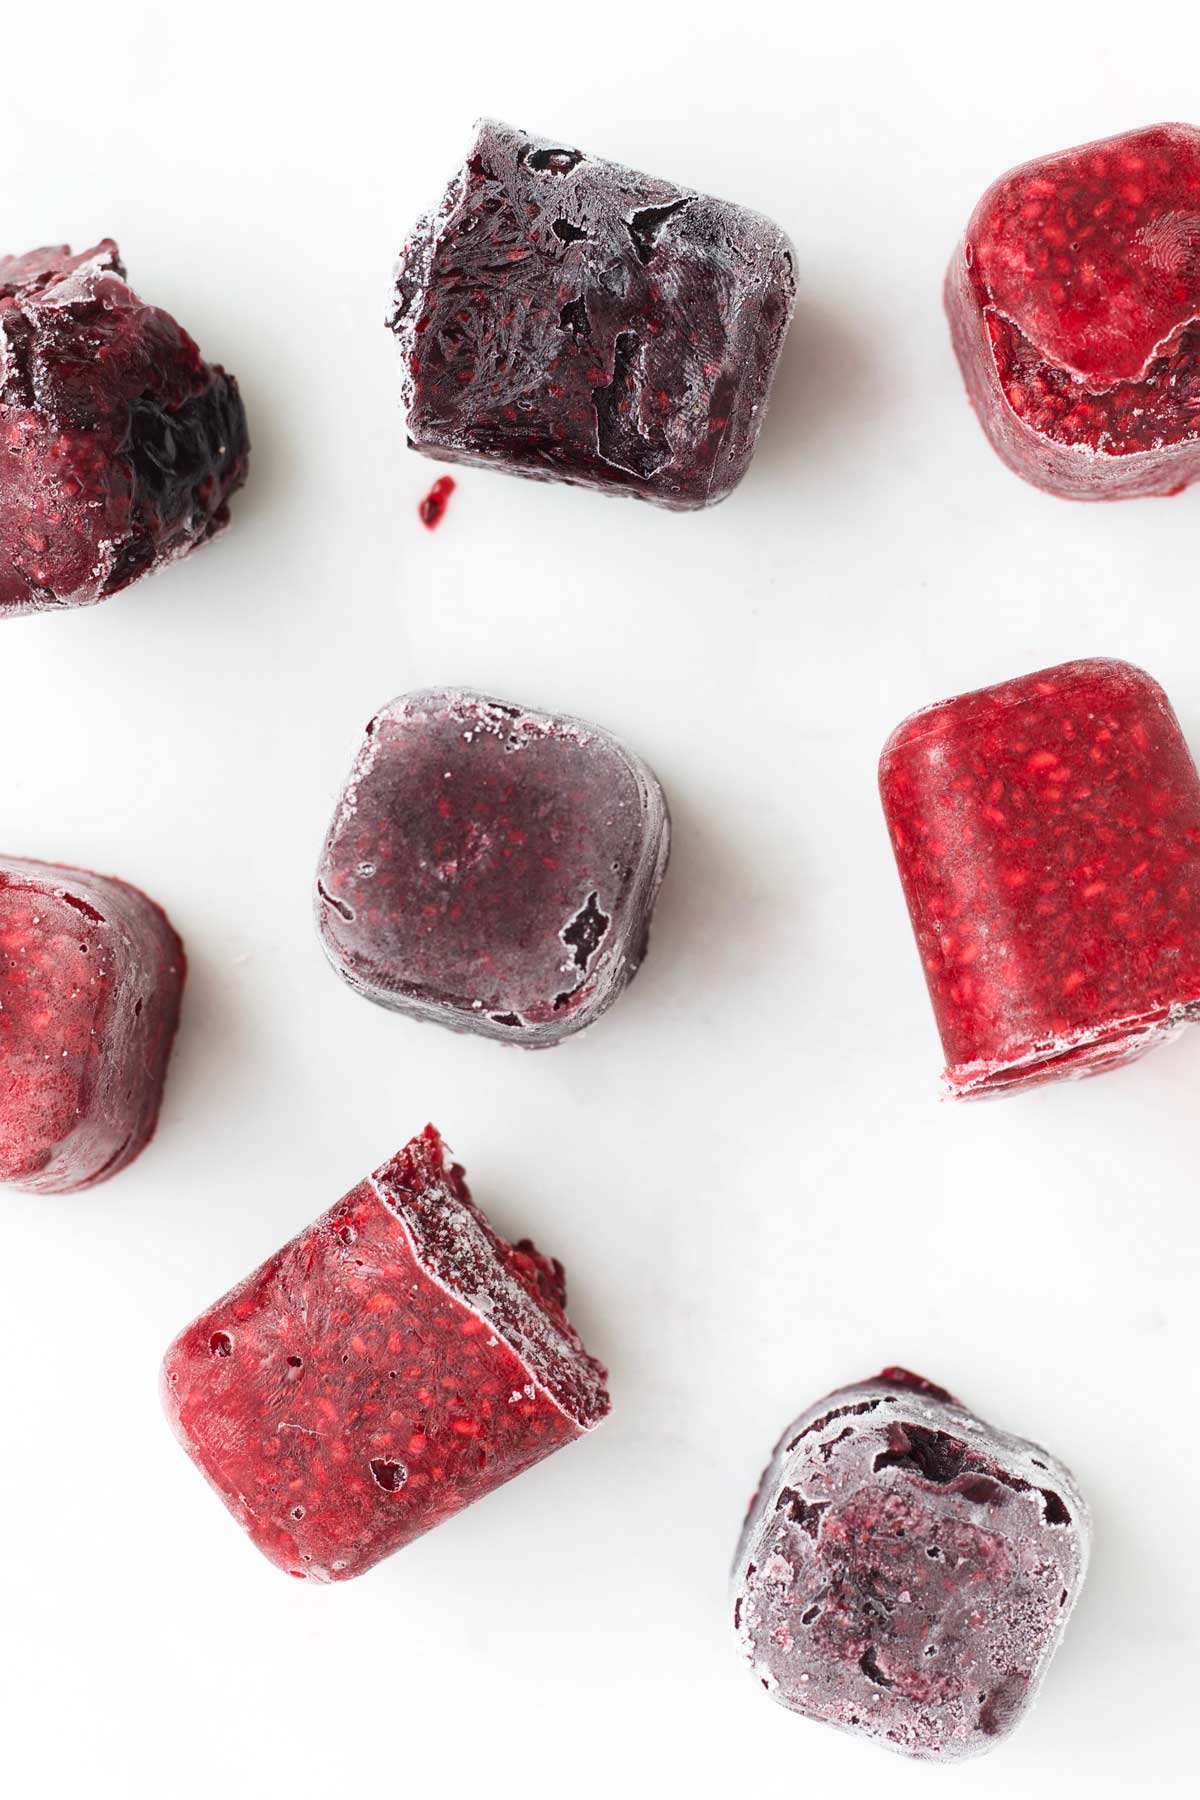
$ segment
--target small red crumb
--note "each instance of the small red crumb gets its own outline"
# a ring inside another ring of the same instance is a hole
[[[432,530],[439,524],[446,510],[450,496],[455,488],[455,480],[449,476],[441,476],[435,482],[418,507],[419,517],[425,526]]]

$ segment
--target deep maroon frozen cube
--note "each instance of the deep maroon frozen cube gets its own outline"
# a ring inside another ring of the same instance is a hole
[[[1200,129],[1166,123],[1028,162],[996,181],[979,202],[948,270],[945,298],[954,344],[973,405],[994,448],[1010,467],[1036,485],[1061,496],[1089,501],[1174,494],[1200,476]]]
[[[168,1058],[178,1019],[186,963],[182,945],[161,909],[136,889],[119,880],[70,868],[0,857],[0,1179],[40,1192],[61,1193],[93,1185],[126,1167],[148,1143],[156,1125]]]
[[[770,1696],[786,1707],[920,1759],[948,1762],[986,1751],[1011,1730],[1032,1703],[1086,1575],[1089,1515],[1071,1474],[1045,1451],[981,1422],[941,1388],[893,1367],[874,1379],[836,1392],[808,1409],[785,1431],[750,1506],[734,1565],[733,1618],[740,1653]]]
[[[553,1044],[599,1017],[634,976],[646,951],[652,911],[668,858],[669,824],[664,796],[652,772],[607,732],[573,719],[531,711],[459,690],[431,690],[397,698],[371,721],[336,809],[320,862],[316,891],[317,927],[331,963],[355,989],[378,1003],[421,1019],[531,1047]]]
[[[795,300],[792,246],[777,225],[755,213],[486,120],[438,209],[418,222],[400,259],[389,323],[402,349],[410,445],[435,458],[632,494],[678,510],[705,507],[727,496],[749,466]]]
[[[609,1411],[604,1369],[585,1352],[566,1315],[562,1265],[541,1255],[527,1239],[513,1246],[494,1234],[433,1127],[426,1131],[197,1319],[168,1349],[162,1378],[165,1407],[184,1447],[264,1555],[290,1575],[323,1582],[350,1579],[594,1427]]]
[[[78,256],[61,246],[0,259],[0,615],[95,604],[160,564],[183,556],[229,523],[228,498],[245,480],[248,450],[245,418],[236,383],[222,368],[204,363],[194,342],[164,311],[143,304],[126,284],[115,243],[108,239]]]

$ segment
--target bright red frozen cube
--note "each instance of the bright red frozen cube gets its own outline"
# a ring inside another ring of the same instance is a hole
[[[946,303],[953,339],[972,403],[993,446],[1010,467],[1041,488],[1069,498],[1097,500],[1177,493],[1200,475],[1200,129],[1166,123],[1026,163],[995,182],[977,205],[947,273]]]
[[[0,1179],[37,1192],[60,1193],[91,1186],[125,1168],[149,1142],[156,1126],[168,1059],[177,1024],[186,965],[182,944],[161,909],[135,888],[119,880],[71,868],[0,857]]]
[[[879,770],[883,805],[947,1061],[946,1078],[951,1094],[966,1097],[1093,1073],[1133,1059],[1200,1014],[1200,777],[1165,693],[1147,674],[1121,661],[1097,660],[1072,663],[928,707],[901,724],[884,749]]]
[[[527,1240],[512,1246],[493,1232],[432,1126],[196,1320],[173,1343],[164,1361],[164,1405],[186,1450],[263,1553],[288,1574],[323,1582],[350,1579],[598,1424],[609,1410],[603,1367],[587,1354],[566,1316],[562,1265],[541,1256]]]

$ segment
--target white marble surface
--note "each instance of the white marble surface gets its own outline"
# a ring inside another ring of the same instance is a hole
[[[956,1111],[938,1101],[939,1052],[874,791],[874,759],[890,727],[919,703],[1076,655],[1122,655],[1157,674],[1200,747],[1199,495],[1092,510],[1042,497],[1000,467],[966,409],[939,307],[942,266],[979,192],[1014,161],[1158,118],[1195,117],[1200,20],[1178,1],[1145,0],[1133,43],[1125,4],[765,6],[737,19],[702,0],[645,9],[631,23],[576,8],[91,4],[67,0],[6,17],[0,84],[5,145],[3,248],[117,235],[135,283],[241,377],[256,450],[226,540],[92,612],[2,624],[2,848],[117,872],[162,900],[187,941],[193,970],[159,1137],[137,1166],[94,1194],[56,1202],[3,1194],[5,1391],[0,1449],[0,1715],[13,1794],[195,1800],[255,1795],[723,1793],[915,1794],[941,1778],[773,1708],[735,1664],[724,1584],[745,1503],[778,1429],[813,1398],[898,1360],[1071,1463],[1095,1510],[1095,1559],[1078,1612],[1035,1714],[1010,1744],[951,1778],[985,1800],[1182,1794],[1190,1784],[1200,1571],[1194,1530],[1199,1032],[1105,1080]],[[431,1118],[446,1132],[496,1223],[565,1259],[579,1327],[613,1369],[610,1424],[356,1584],[314,1593],[259,1560],[172,1442],[155,1399],[157,1355],[179,1325]],[[414,517],[435,469],[405,453],[392,346],[382,326],[391,263],[409,219],[436,198],[485,110],[775,215],[799,246],[801,305],[755,468],[729,503],[698,518],[468,471],[436,535]],[[456,681],[607,724],[652,762],[672,798],[677,842],[644,972],[593,1033],[537,1056],[411,1024],[359,1001],[326,969],[310,922],[310,881],[324,826],[363,722],[395,692]]]

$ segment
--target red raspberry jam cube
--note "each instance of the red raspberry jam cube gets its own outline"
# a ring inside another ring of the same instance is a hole
[[[525,1241],[512,1246],[494,1233],[432,1126],[197,1319],[173,1342],[164,1361],[163,1402],[184,1448],[264,1555],[289,1574],[323,1582],[352,1578],[595,1426],[610,1410],[603,1367],[587,1354],[566,1316],[564,1270]]]
[[[952,337],[972,404],[995,450],[1012,469],[1039,487],[1067,498],[1098,500],[1175,494],[1200,476],[1200,129],[1167,123],[1029,162],[1004,176],[983,195],[950,264],[944,293]]]
[[[653,773],[605,731],[569,718],[534,712],[459,690],[431,690],[399,697],[371,720],[331,823],[317,875],[318,932],[334,969],[368,999],[414,1017],[530,1047],[550,1046],[599,1017],[632,979],[645,956],[653,908],[669,854],[669,823],[665,800]]]
[[[119,880],[71,868],[0,857],[0,1179],[43,1193],[64,1193],[92,1185],[124,1169],[148,1143],[156,1126],[168,1059],[177,1024],[186,965],[182,944],[161,909],[135,888]]]
[[[244,480],[249,449],[238,384],[222,368],[204,363],[194,342],[164,311],[143,304],[127,285],[115,243],[108,239],[75,257],[63,246],[0,259],[0,615],[95,604],[157,566],[183,556],[229,523],[228,499]]]
[[[1098,1072],[1136,1057],[1200,1014],[1200,779],[1172,708],[1158,683],[1126,662],[1095,660],[1071,663],[931,706],[902,723],[884,748],[879,769],[883,805],[947,1061],[949,1093],[968,1097]]]
[[[838,1391],[806,1410],[784,1433],[750,1506],[734,1565],[733,1618],[739,1652],[771,1697],[789,1709],[915,1758],[948,1763],[989,1750],[1013,1729],[1032,1703],[1063,1632],[1086,1573],[1090,1532],[1088,1511],[1068,1470],[1042,1449],[981,1422],[941,1388],[891,1367],[876,1378]]]
[[[751,460],[795,302],[793,251],[780,227],[754,213],[488,120],[479,124],[468,158],[435,211],[419,220],[398,264],[389,324],[401,347],[410,446],[435,458],[624,493],[677,509],[698,509],[723,499],[742,478]]]

